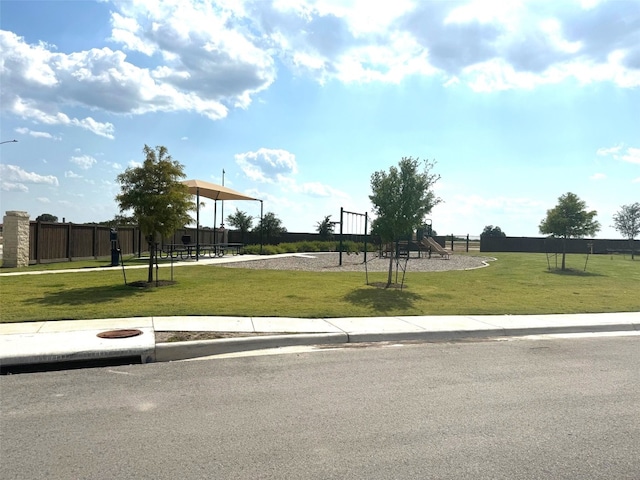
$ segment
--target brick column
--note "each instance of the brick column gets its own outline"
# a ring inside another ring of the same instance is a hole
[[[21,211],[7,211],[3,220],[3,267],[23,267],[29,265],[29,252],[30,230],[29,213]]]

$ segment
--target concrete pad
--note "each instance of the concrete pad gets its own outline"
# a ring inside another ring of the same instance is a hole
[[[459,331],[463,331],[467,332],[474,331],[494,330],[501,327],[494,326],[484,322],[479,321],[471,317],[461,316],[405,316],[399,318],[430,332]]]
[[[7,335],[0,336],[0,350],[2,356],[0,362],[3,366],[48,363],[71,361],[129,357],[140,357],[143,363],[153,361],[155,357],[155,336],[152,328],[139,328],[144,333],[134,337],[115,339],[104,339],[96,336],[104,330],[94,330]]]
[[[327,319],[328,322],[343,331],[349,334],[362,333],[378,333],[401,332],[409,332],[424,331],[424,329],[399,317],[348,317],[346,318],[335,318]]]
[[[98,330],[102,331],[118,329],[140,328],[153,328],[152,317],[131,317],[129,318],[99,319],[93,320],[71,320],[47,321],[38,332],[42,333],[65,332],[70,332],[84,330]]]
[[[182,317],[153,317],[153,325],[156,331],[201,331],[224,332],[253,332],[254,330],[250,317],[225,317],[203,316],[184,316]]]
[[[287,333],[291,332],[308,333],[334,333],[343,332],[340,329],[323,319],[308,319],[298,318],[276,317],[253,317],[252,319],[254,328],[256,332],[278,332]]]
[[[38,332],[45,322],[19,322],[15,323],[0,323],[0,335],[13,334],[30,333],[34,333]]]

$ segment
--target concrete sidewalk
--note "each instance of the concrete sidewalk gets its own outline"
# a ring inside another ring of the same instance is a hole
[[[168,361],[242,351],[292,346],[385,341],[426,341],[471,338],[483,338],[562,333],[633,331],[640,332],[640,312],[579,314],[572,315],[418,316],[312,319],[273,317],[145,317],[87,320],[10,323],[0,324],[0,367],[8,366],[118,358],[139,358],[141,362]],[[239,335],[222,339],[164,343],[155,343],[155,332],[171,332],[175,331],[233,332]],[[142,333],[132,337],[111,339],[97,337],[100,332],[135,328]]]

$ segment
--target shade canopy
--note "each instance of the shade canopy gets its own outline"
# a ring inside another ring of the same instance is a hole
[[[260,200],[246,195],[224,186],[200,180],[187,180],[182,182],[184,184],[189,188],[189,193],[205,197],[214,200],[249,200],[258,201]]]

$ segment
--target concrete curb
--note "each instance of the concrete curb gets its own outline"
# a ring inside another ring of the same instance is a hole
[[[640,331],[640,326],[629,323],[619,324],[522,328],[436,331],[390,332],[336,333],[300,334],[247,337],[163,343],[156,343],[155,362],[174,361],[237,352],[296,346],[328,345],[332,344],[388,342],[399,341],[441,341],[463,339],[505,338],[532,335],[609,332]]]
[[[330,344],[348,343],[349,339],[348,335],[344,333],[320,333],[318,334],[307,334],[279,335],[233,338],[163,343],[157,343],[155,351],[155,362],[173,361],[228,353],[284,347]]]

